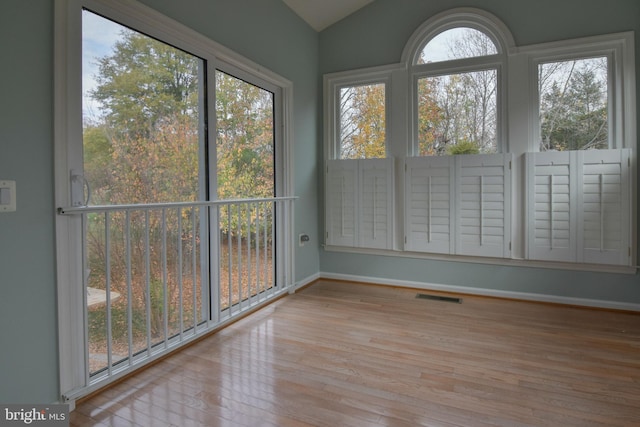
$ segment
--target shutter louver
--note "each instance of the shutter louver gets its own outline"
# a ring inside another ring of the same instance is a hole
[[[359,233],[359,246],[370,248],[390,249],[393,245],[392,239],[393,221],[393,159],[368,159],[359,161],[359,192],[360,198]]]
[[[357,226],[357,213],[358,209],[357,204],[357,160],[345,159],[347,160],[329,160],[327,164],[327,179],[326,200],[327,206],[326,211],[327,235],[327,245],[347,246],[351,247],[356,246]]]
[[[579,192],[578,203],[578,221],[580,225],[577,244],[578,254],[578,261],[589,263],[630,265],[629,251],[630,221],[629,216],[630,195],[629,150],[595,150],[593,151],[577,152],[579,172],[579,187],[583,190]]]
[[[497,257],[510,257],[511,211],[511,177],[510,164],[512,156],[508,154],[482,154],[456,156],[456,254],[467,255]]]
[[[453,212],[454,190],[454,157],[448,156],[432,157],[410,158],[406,160],[405,199],[406,206],[405,211],[406,242],[405,249],[415,251],[449,254],[453,252],[454,243],[453,234],[454,217]]]
[[[327,161],[326,194],[326,217],[327,245],[389,249],[393,249],[393,158],[387,159],[347,159],[331,160]]]
[[[572,199],[573,189],[575,178],[572,178],[574,166],[569,152],[546,152],[527,154],[528,217],[528,254],[529,258],[541,260],[566,261],[575,261],[575,254],[573,248],[576,233],[575,216],[575,203]]]

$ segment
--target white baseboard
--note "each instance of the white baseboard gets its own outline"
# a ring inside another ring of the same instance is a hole
[[[296,282],[294,286],[291,288],[290,293],[294,293],[295,292],[299,289],[304,287],[317,280],[321,278],[321,274],[320,273],[316,273],[312,275],[311,275]]]
[[[351,281],[382,285],[403,287],[457,293],[503,298],[568,305],[590,307],[608,309],[640,312],[640,304],[627,303],[614,301],[600,300],[531,293],[497,290],[484,288],[480,288],[419,282],[391,279],[335,273],[320,272],[320,278]]]

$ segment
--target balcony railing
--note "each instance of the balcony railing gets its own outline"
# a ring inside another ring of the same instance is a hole
[[[243,313],[259,306],[285,291],[291,283],[293,274],[291,223],[293,216],[293,197],[202,202],[80,207],[60,209],[60,214],[82,216],[86,350],[86,384],[95,384],[139,365],[225,323]]]

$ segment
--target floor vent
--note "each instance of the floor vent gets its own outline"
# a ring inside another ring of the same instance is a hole
[[[416,298],[433,300],[445,302],[458,303],[458,304],[462,303],[462,299],[461,298],[442,296],[437,295],[423,294],[420,293],[416,295]]]

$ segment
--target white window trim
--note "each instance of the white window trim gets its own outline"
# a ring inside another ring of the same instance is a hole
[[[176,21],[138,2],[126,0],[56,0],[54,8],[54,120],[55,202],[57,207],[71,206],[70,170],[83,164],[82,145],[77,136],[82,134],[81,76],[82,40],[82,11],[83,7],[185,50],[208,61],[209,65],[209,83],[207,96],[212,102],[215,98],[215,86],[212,70],[232,68],[253,77],[253,81],[261,81],[280,89],[281,97],[282,125],[275,131],[280,140],[277,169],[281,171],[276,187],[280,196],[294,196],[293,121],[293,83]],[[82,236],[79,216],[56,215],[56,237],[58,321],[59,373],[61,399],[73,407],[76,399],[105,384],[91,384],[87,377],[85,352],[87,336],[84,327],[82,255]],[[294,221],[291,217],[284,235],[293,236]],[[215,123],[215,108],[209,108],[209,123]],[[209,140],[215,142],[215,126],[209,126]],[[289,274],[293,277],[293,259],[288,260],[291,270]],[[113,375],[109,381],[116,381],[121,376]],[[150,358],[146,363],[152,362],[156,358]]]

